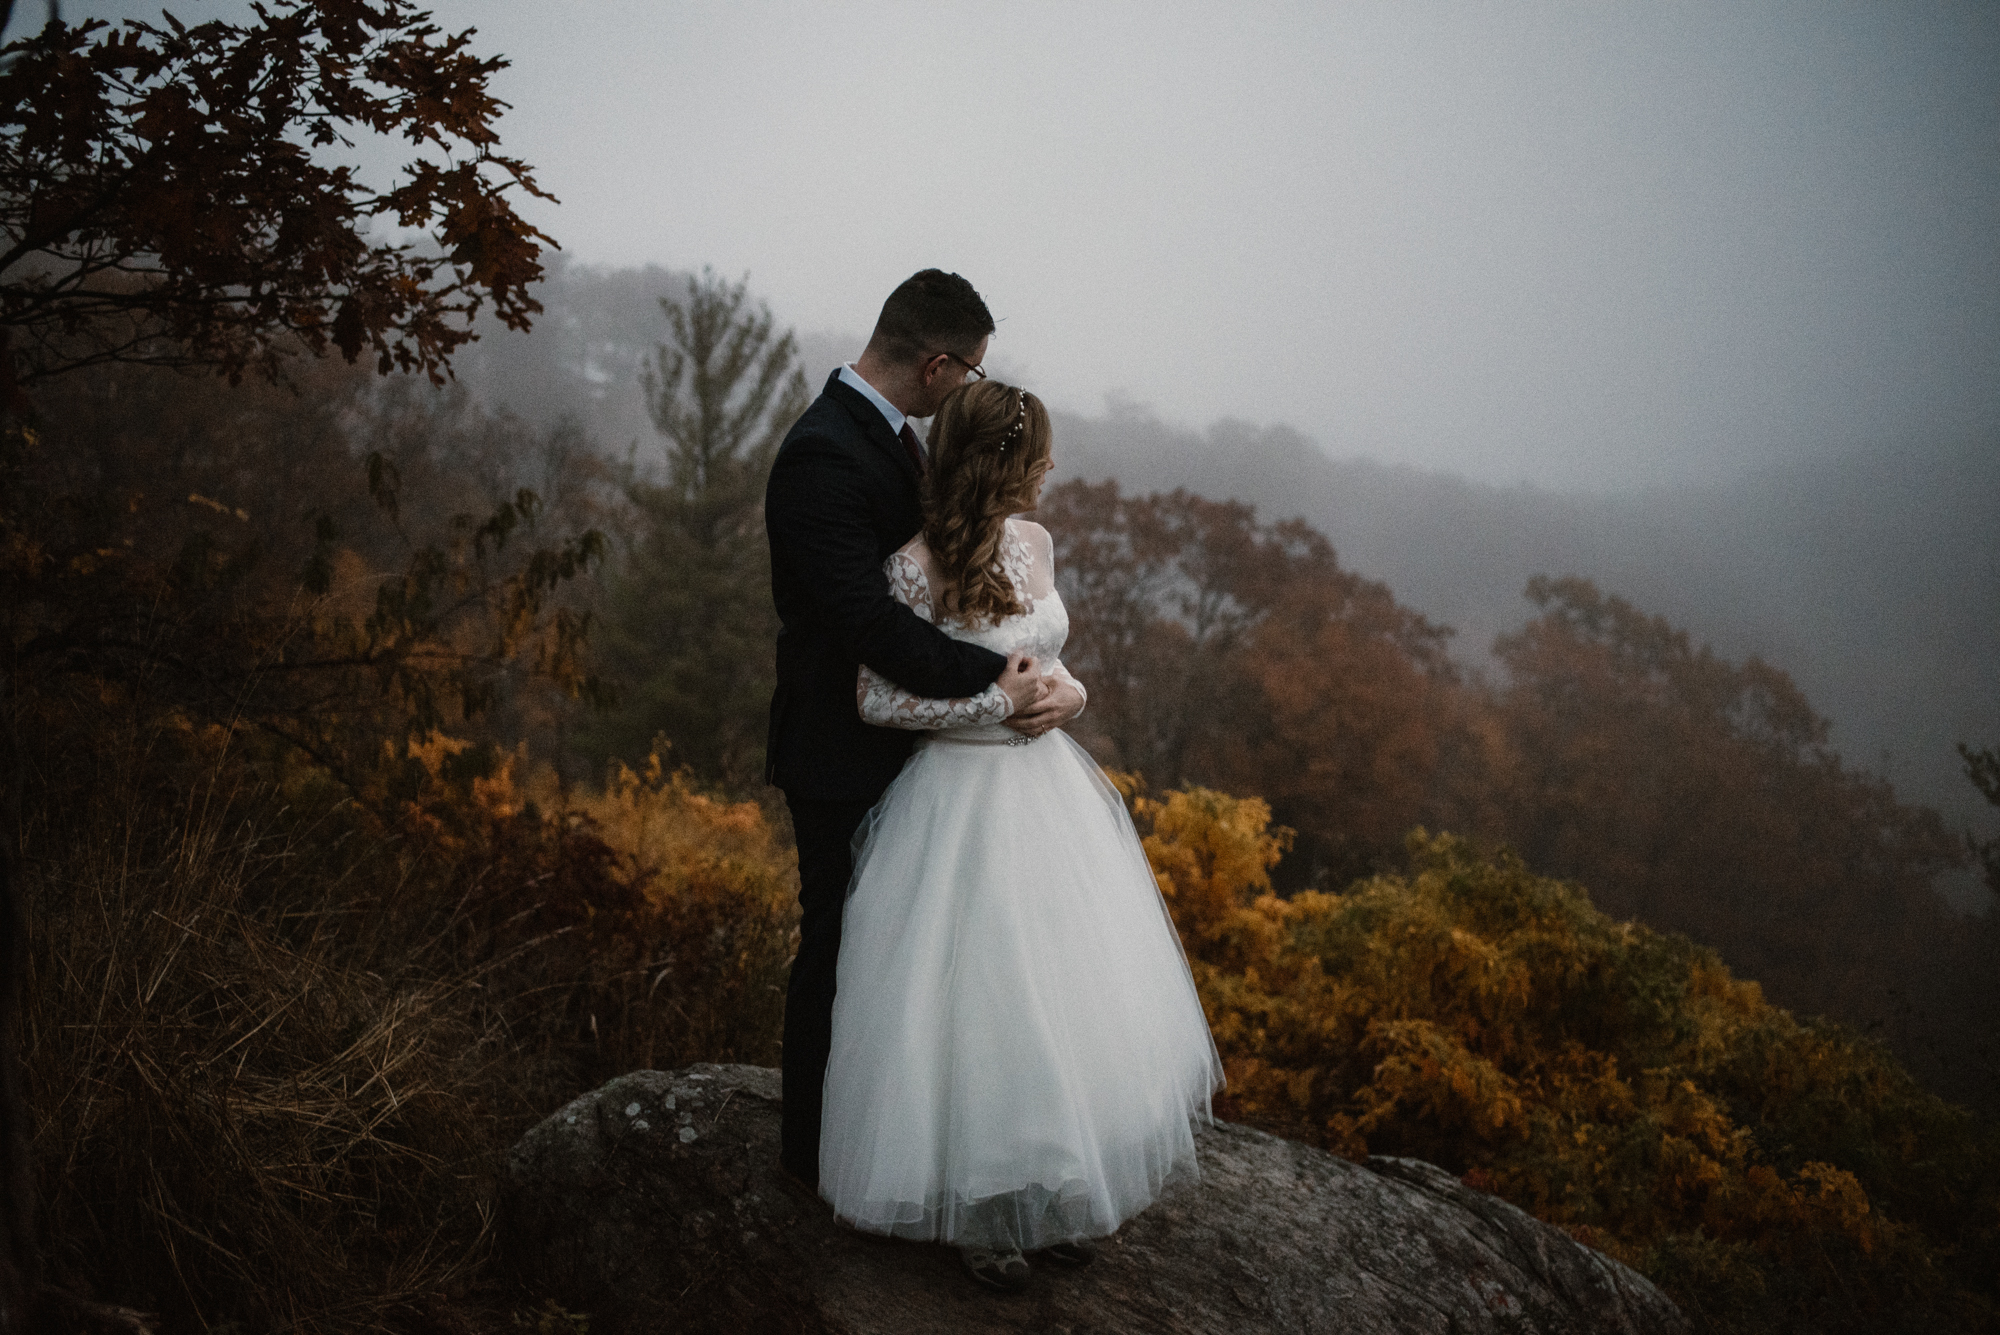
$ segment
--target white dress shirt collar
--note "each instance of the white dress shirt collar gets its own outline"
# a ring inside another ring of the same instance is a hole
[[[907,419],[905,414],[899,410],[859,374],[851,363],[842,365],[837,373],[840,380],[859,392],[879,410],[887,422],[892,434],[900,434]]]

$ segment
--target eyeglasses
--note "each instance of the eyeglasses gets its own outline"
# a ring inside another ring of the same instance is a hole
[[[987,373],[979,366],[967,361],[953,353],[946,351],[941,354],[964,367],[968,373],[968,383],[976,383],[987,378]]]

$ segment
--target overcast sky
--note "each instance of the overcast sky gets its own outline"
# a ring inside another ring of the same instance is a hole
[[[969,276],[1002,323],[988,362],[1067,407],[1096,412],[1113,393],[1195,426],[1223,416],[1296,425],[1330,450],[1557,488],[1619,488],[1731,475],[1747,463],[1834,447],[1877,446],[1921,456],[1926,442],[2000,424],[2000,5],[1962,2],[1380,3],[680,3],[675,0],[435,0],[438,19],[515,62],[500,78],[505,146],[534,164],[561,207],[531,212],[578,262],[745,271],[785,322],[864,335],[885,292],[914,269],[935,264]],[[78,3],[65,10],[111,14],[125,5]]]

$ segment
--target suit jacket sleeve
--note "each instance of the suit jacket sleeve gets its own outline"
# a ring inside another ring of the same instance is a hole
[[[766,491],[766,520],[775,563],[793,574],[817,618],[848,657],[918,696],[951,698],[975,696],[995,682],[1007,661],[1001,654],[950,637],[893,598],[878,555],[865,473],[859,464],[830,442],[802,437],[779,456]]]
[[[968,698],[944,699],[918,697],[886,680],[864,663],[857,673],[857,704],[863,721],[879,726],[921,731],[980,726],[1005,720],[1013,711],[1012,701],[997,683],[988,686],[980,695]],[[886,563],[892,596],[928,623],[932,621],[930,589],[921,568],[908,556],[898,551]]]

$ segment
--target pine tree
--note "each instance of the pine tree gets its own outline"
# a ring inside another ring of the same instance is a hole
[[[765,710],[773,684],[772,648],[778,624],[769,597],[769,559],[762,526],[762,490],[778,445],[809,400],[792,333],[775,334],[769,306],[749,301],[745,281],[729,282],[706,270],[687,281],[685,295],[660,299],[670,336],[641,375],[665,452],[663,480],[633,479],[627,490],[638,518],[626,559],[611,581],[603,645],[605,670],[622,693],[619,705],[593,727],[587,744],[601,758],[642,759],[656,736],[666,736],[675,759],[704,779],[740,790],[761,770]]]

